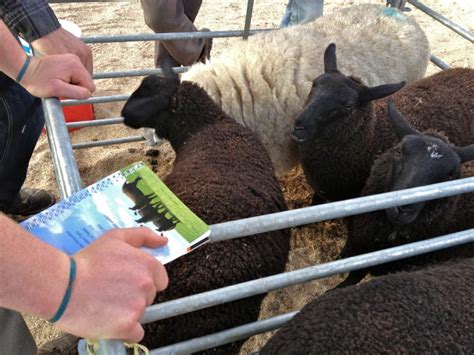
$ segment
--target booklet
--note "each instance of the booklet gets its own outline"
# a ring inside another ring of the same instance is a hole
[[[44,241],[70,255],[74,254],[98,238],[107,231],[114,228],[145,226],[159,234],[168,238],[168,244],[158,249],[142,248],[165,264],[187,253],[208,241],[210,233],[209,227],[177,198],[156,175],[153,171],[142,162],[134,163],[80,191],[21,223],[22,227]]]

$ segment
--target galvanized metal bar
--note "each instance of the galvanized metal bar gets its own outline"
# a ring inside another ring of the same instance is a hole
[[[254,335],[278,329],[294,317],[299,312],[292,312],[247,324],[216,333],[163,347],[150,351],[150,355],[161,355],[172,354],[176,355],[185,354],[189,354],[215,347],[239,340],[247,338]]]
[[[121,95],[101,96],[93,97],[83,100],[74,100],[70,99],[64,100],[61,101],[62,106],[71,106],[85,104],[92,104],[107,103],[112,102],[127,101],[130,96],[130,94],[123,94]]]
[[[243,38],[244,40],[248,39],[249,35],[250,28],[254,2],[253,0],[248,0],[247,4],[247,8],[245,20],[243,35]]]
[[[217,224],[211,225],[211,241],[218,241],[240,237],[302,225],[352,215],[374,211],[396,206],[403,205],[465,193],[474,192],[474,177],[471,177],[462,179],[441,183],[369,196],[315,206],[292,210]]]
[[[67,122],[66,124],[68,128],[80,128],[98,126],[121,124],[125,121],[123,117],[117,117],[115,118],[108,118],[95,120],[83,121],[71,122]]]
[[[115,35],[93,36],[80,37],[86,43],[105,43],[124,42],[145,41],[168,40],[193,39],[208,38],[219,38],[238,37],[242,37],[244,32],[243,30],[234,30],[230,31],[188,32],[153,33],[149,33],[130,35]],[[249,30],[249,36],[257,33],[270,31],[273,29],[260,29],[258,30]]]
[[[82,188],[82,183],[77,164],[75,160],[68,131],[65,122],[64,116],[61,105],[58,99],[54,98],[41,99],[42,101],[45,117],[45,121],[49,145],[59,191],[61,198],[65,198],[78,191]]]
[[[104,140],[91,142],[87,142],[74,144],[72,146],[73,149],[80,149],[111,145],[129,143],[143,141],[146,139],[142,136],[134,136],[132,137],[127,137],[108,140]]]
[[[97,340],[97,346],[98,344],[97,350],[92,349],[91,348],[89,352],[87,348],[87,343],[85,339],[80,339],[78,343],[77,349],[79,355],[89,355],[92,353],[95,355],[127,355],[127,350],[121,340]],[[94,350],[94,352],[91,351]]]
[[[431,62],[440,68],[444,70],[449,69],[450,67],[450,65],[438,57],[434,55],[431,55],[430,58]]]
[[[461,36],[466,39],[473,43],[474,39],[473,33],[459,25],[455,23],[447,18],[436,12],[422,3],[416,0],[408,0],[408,2],[417,8],[433,18]]]
[[[464,231],[392,248],[318,265],[242,283],[158,304],[148,307],[143,318],[140,323],[146,323],[176,316],[220,304],[290,286],[337,274],[368,267],[393,261],[474,241],[474,228]]]
[[[107,72],[98,72],[93,75],[93,79],[109,79],[114,78],[133,77],[138,76],[159,75],[163,75],[163,71],[159,67],[154,69],[131,70],[127,71]],[[190,67],[176,67],[172,69],[177,73],[183,73],[187,71]]]

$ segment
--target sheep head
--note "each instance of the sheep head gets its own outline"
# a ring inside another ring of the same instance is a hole
[[[385,97],[394,93],[404,86],[406,82],[369,87],[364,86],[361,82],[354,78],[340,73],[337,67],[336,48],[335,44],[330,44],[326,49],[324,55],[324,73],[316,78],[313,82],[312,87],[303,109],[299,114],[295,122],[292,134],[293,139],[298,143],[302,143],[314,137],[319,137],[325,129],[336,123],[350,118],[354,111],[365,105],[370,101]]]
[[[158,136],[162,138],[167,138],[168,130],[168,122],[172,117],[172,106],[173,98],[179,87],[180,83],[178,76],[174,73],[169,65],[165,65],[162,67],[165,77],[161,77],[154,75],[144,78],[140,85],[132,94],[123,108],[121,113],[124,118],[124,122],[127,126],[138,129],[143,127],[154,128]]]
[[[448,181],[459,178],[461,164],[474,159],[474,144],[463,148],[456,147],[435,136],[421,133],[412,128],[400,112],[394,106],[390,99],[388,105],[388,115],[399,142],[391,151],[393,155],[390,157],[392,171],[390,185],[390,191],[394,191]],[[403,225],[411,223],[417,218],[426,203],[421,202],[413,204],[386,209],[387,218],[394,224]]]

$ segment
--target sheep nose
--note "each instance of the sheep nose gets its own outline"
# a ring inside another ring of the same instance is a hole
[[[409,206],[398,206],[394,208],[398,214],[406,216],[412,214],[415,210],[415,209]]]
[[[295,124],[293,130],[293,132],[304,131],[306,129],[305,126],[299,124]]]
[[[394,208],[397,214],[404,214],[402,208],[398,206],[394,207]]]
[[[304,142],[307,138],[306,126],[295,124],[292,131],[291,135],[293,139],[295,142],[300,143]]]

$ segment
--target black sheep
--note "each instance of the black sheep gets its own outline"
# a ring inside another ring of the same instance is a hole
[[[359,196],[364,185],[376,156],[395,144],[396,138],[385,118],[387,114],[385,104],[382,100],[372,101],[388,96],[401,88],[404,83],[384,85],[370,88],[363,85],[358,79],[344,75],[337,70],[335,45],[331,44],[326,50],[324,57],[325,73],[315,79],[305,107],[297,118],[292,135],[295,141],[299,144],[303,167],[308,181],[315,193],[313,204],[325,201],[337,201]],[[474,70],[468,68],[447,70],[408,85],[393,96],[393,100],[414,127],[419,130],[431,128],[443,131],[453,143],[462,146],[474,142]]]
[[[122,111],[126,124],[135,128],[146,127],[155,128],[158,136],[169,140],[176,153],[175,164],[165,183],[184,203],[207,223],[211,224],[287,210],[282,193],[266,150],[255,134],[226,115],[200,87],[190,82],[181,82],[167,70],[170,77],[164,78],[153,76],[145,78],[138,89],[134,92]],[[156,302],[162,302],[226,286],[283,272],[289,254],[289,230],[282,230],[254,236],[207,244],[166,266],[170,280],[168,289],[157,295]],[[143,345],[153,348],[208,334],[257,320],[263,295],[259,295],[146,325]],[[237,353],[244,340],[213,350],[225,353]]]
[[[342,353],[355,354],[428,354],[474,354],[473,324],[474,316],[474,258],[460,261],[451,262],[417,271],[396,273],[370,281],[361,285],[336,290],[321,296],[307,305],[291,320],[270,339],[261,351],[261,355],[270,354],[338,354]]]
[[[387,151],[376,159],[365,187],[362,192],[364,196],[399,190],[448,181],[462,177],[474,176],[474,162],[466,163],[474,159],[474,144],[461,148],[448,144],[447,140],[440,132],[428,131],[422,134],[410,127],[401,114],[389,103],[389,116],[400,143]],[[344,258],[464,230],[474,228],[474,192],[439,199],[353,216],[348,218],[348,234],[346,245],[339,256]],[[413,266],[462,256],[467,257],[474,257],[474,242],[459,247],[455,247],[361,270],[352,271],[344,282],[336,287],[343,287],[357,283],[368,273],[379,275]]]
[[[149,204],[151,200],[152,200],[157,196],[153,193],[148,195],[144,195],[138,187],[137,188],[138,182],[143,178],[139,177],[132,182],[125,182],[122,188],[122,192],[134,202],[134,206],[129,208],[134,211],[139,210]]]

